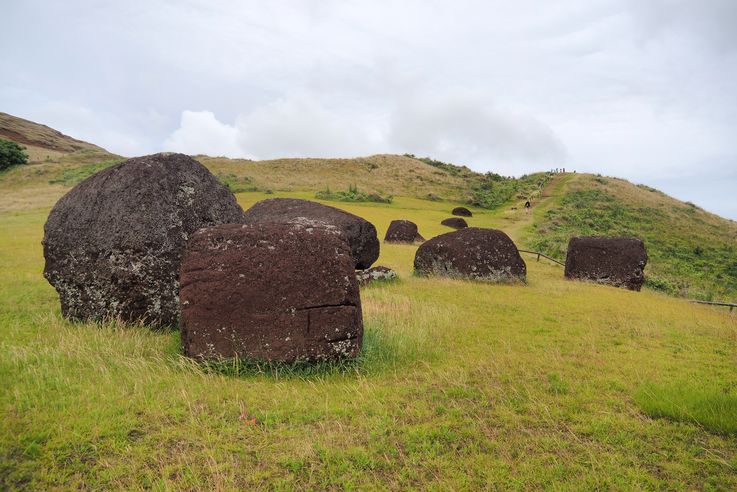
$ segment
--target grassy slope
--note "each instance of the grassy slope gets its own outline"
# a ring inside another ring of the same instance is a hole
[[[310,190],[315,191],[324,190],[327,186],[332,190],[344,190],[355,183],[363,191],[391,195],[406,195],[409,189],[415,197],[424,197],[430,192],[442,198],[458,200],[467,196],[468,180],[475,174],[473,173],[461,177],[430,166],[416,159],[395,155],[375,155],[369,157],[350,159],[325,159],[313,158],[258,161],[197,156],[198,160],[220,177],[235,176],[261,190],[270,189],[276,191]]]
[[[0,138],[10,139],[26,147],[30,162],[41,162],[57,160],[69,154],[77,153],[96,154],[100,155],[108,153],[103,149],[90,143],[75,139],[49,127],[4,113],[0,111]]]
[[[562,188],[555,198],[540,209],[535,210],[535,229],[526,237],[531,246],[556,257],[564,258],[569,237],[576,235],[635,235],[645,240],[650,259],[646,272],[649,286],[674,294],[705,299],[737,299],[737,223],[709,213],[691,204],[681,202],[651,188],[635,185],[620,179],[590,175],[569,175],[561,182]]]
[[[682,387],[697,385],[708,395],[724,397],[733,411],[737,397],[737,323],[725,310],[695,305],[651,291],[637,293],[563,280],[560,267],[529,261],[529,285],[499,286],[410,276],[415,246],[383,245],[379,263],[398,269],[401,281],[362,290],[367,335],[362,360],[347,372],[328,370],[306,377],[269,371],[233,377],[208,373],[179,356],[178,332],[153,333],[144,328],[69,324],[60,317],[56,294],[41,276],[43,264],[40,243],[47,208],[0,211],[0,488],[256,488],[448,488],[685,489],[736,489],[737,437],[710,432],[687,415],[684,422],[649,418],[642,413],[654,391],[676,384]],[[453,204],[398,197],[393,204],[337,204],[374,222],[382,235],[393,218],[413,219],[427,238],[448,230],[438,224]],[[471,225],[509,227],[515,237],[523,232],[530,215],[475,210]],[[237,196],[244,208],[267,195],[245,192]],[[243,414],[256,417],[259,424],[249,425]],[[309,198],[313,193],[288,193]]]

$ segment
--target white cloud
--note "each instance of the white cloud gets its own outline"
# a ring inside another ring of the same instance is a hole
[[[283,157],[327,156],[344,157],[358,156],[376,151],[379,147],[367,137],[369,133],[361,114],[353,118],[338,111],[322,105],[316,97],[306,94],[278,99],[251,112],[239,116],[237,126],[239,134],[238,141],[242,149],[246,150],[248,154],[260,159]]]
[[[555,167],[563,163],[564,149],[549,127],[529,116],[503,110],[484,100],[461,91],[441,95],[422,95],[395,102],[388,117],[372,114],[369,108],[353,113],[338,110],[321,104],[318,96],[305,93],[282,98],[238,116],[234,126],[220,122],[211,111],[186,111],[182,113],[180,125],[165,142],[165,149],[192,154],[202,153],[259,159],[314,156],[351,157],[388,152],[427,155],[457,163],[474,163],[479,170],[485,169],[479,162],[490,161],[498,172],[513,173],[521,164],[543,168]]]
[[[392,123],[389,138],[393,148],[401,152],[410,152],[462,163],[473,163],[479,171],[485,168],[510,173],[519,169],[521,165],[545,169],[562,165],[565,153],[562,143],[558,140],[551,129],[533,117],[500,108],[485,100],[466,91],[452,91],[445,94],[426,94],[401,101],[392,116]]]
[[[181,113],[180,127],[165,140],[163,146],[165,151],[174,151],[192,155],[201,154],[206,154],[214,156],[220,156],[239,157],[244,155],[238,145],[238,131],[235,127],[219,122],[213,113],[208,111],[194,111],[186,110]]]

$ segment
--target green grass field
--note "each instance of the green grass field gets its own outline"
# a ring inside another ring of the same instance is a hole
[[[647,289],[640,293],[563,280],[562,267],[528,258],[527,285],[497,285],[411,276],[415,245],[383,245],[379,264],[397,269],[401,280],[362,289],[366,344],[357,363],[300,371],[283,367],[205,368],[181,357],[177,331],[153,332],[144,327],[69,323],[60,316],[57,293],[43,278],[42,234],[49,206],[27,197],[0,210],[0,489],[98,489],[211,490],[374,489],[737,490],[737,317],[724,309],[698,305]],[[373,221],[382,237],[391,219],[414,220],[427,238],[450,230],[438,224],[455,204],[395,196],[393,203],[330,203]],[[470,225],[505,229],[523,246],[531,236],[536,214],[504,208],[494,212],[475,210]],[[237,195],[244,208],[263,198],[277,196],[314,197],[314,192]],[[551,191],[566,183],[552,182]]]

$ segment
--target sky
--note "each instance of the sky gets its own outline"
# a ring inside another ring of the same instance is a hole
[[[250,0],[85,0],[2,0],[3,27],[0,31],[0,110],[41,123],[128,157],[166,151],[263,159],[283,157],[353,157],[381,153],[412,153],[508,176],[555,168],[617,176],[654,187],[732,219],[737,218],[737,0],[724,0],[418,1]]]

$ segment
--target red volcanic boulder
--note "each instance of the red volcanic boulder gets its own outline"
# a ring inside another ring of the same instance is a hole
[[[649,259],[643,242],[640,238],[630,237],[583,236],[571,238],[568,245],[565,268],[565,276],[570,279],[586,280],[639,291],[644,281],[644,269]]]
[[[188,237],[200,228],[243,220],[243,212],[232,193],[224,186],[201,164],[186,155],[166,153],[134,158],[103,170],[81,182],[60,199],[53,208],[45,224],[43,244],[46,263],[44,275],[59,293],[62,313],[65,317],[82,320],[97,320],[117,318],[130,322],[144,322],[155,326],[176,325],[179,319],[179,272],[182,252]]]
[[[336,230],[341,233],[349,245],[354,258],[356,269],[364,269],[369,267],[378,259],[380,246],[374,225],[362,218],[339,209],[306,200],[285,198],[275,198],[261,201],[253,205],[245,214],[245,223],[295,223]]]
[[[363,330],[361,306],[353,258],[346,242],[337,235],[323,229],[295,224],[264,223],[241,225],[231,224],[200,230],[189,240],[182,263],[180,300],[182,313],[181,335],[185,355],[198,358],[228,358],[236,356],[251,359],[288,362],[300,360],[312,361],[356,356],[361,348]]]
[[[470,217],[472,216],[472,212],[468,209],[464,207],[457,207],[452,210],[452,215],[459,216]]]
[[[493,229],[467,228],[437,236],[423,243],[417,250],[414,262],[415,273],[419,275],[436,275],[454,278],[466,278],[494,282],[503,282],[526,281],[526,265],[513,242],[503,231]]]
[[[411,243],[424,241],[424,238],[419,234],[417,225],[409,220],[393,220],[390,224],[384,239],[385,242],[396,243]]]
[[[441,224],[455,229],[461,229],[469,227],[467,223],[464,218],[453,217],[455,218],[448,218],[441,221]]]

